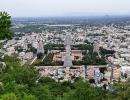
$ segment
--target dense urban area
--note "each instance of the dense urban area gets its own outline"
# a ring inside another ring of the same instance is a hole
[[[65,17],[43,18],[39,17],[35,18],[13,18],[5,12],[0,12],[0,100],[130,100],[130,35],[130,17],[124,16],[115,16],[89,17],[71,17],[67,18]]]

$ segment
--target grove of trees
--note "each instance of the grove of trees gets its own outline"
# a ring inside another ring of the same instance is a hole
[[[5,56],[3,60],[7,64],[3,72],[3,73],[0,74],[0,100],[130,100],[130,80],[126,81],[128,82],[115,83],[110,90],[104,90],[103,88],[95,87],[88,82],[89,81],[84,81],[80,78],[77,78],[74,83],[72,83],[69,81],[61,82],[57,82],[47,77],[41,78],[39,80],[39,74],[37,70],[35,70],[33,66],[20,66],[19,61],[16,57],[13,57]]]
[[[99,51],[100,49],[100,54],[104,56],[105,55],[110,54],[111,55],[115,53],[115,51],[113,50],[108,50],[101,47],[100,47]]]
[[[46,53],[50,50],[65,50],[64,45],[65,44],[46,44],[44,47],[45,53]]]
[[[71,48],[73,49],[82,50],[84,57],[83,56],[83,61],[73,61],[74,64],[79,65],[106,65],[106,62],[103,55],[101,58],[97,56],[99,55],[95,52],[93,52],[93,45],[87,44],[81,44],[79,45],[75,45]]]
[[[60,61],[54,62],[53,59],[54,54],[52,53],[48,53],[50,54],[47,54],[43,60],[44,61],[39,61],[34,64],[34,65],[39,66],[63,66],[63,61]],[[40,53],[40,55],[41,55],[41,54]]]

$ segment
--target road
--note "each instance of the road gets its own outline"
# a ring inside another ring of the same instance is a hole
[[[110,82],[112,82],[113,76],[114,67],[113,63],[112,63],[108,60],[106,56],[107,56],[106,54],[105,59],[106,61],[111,68],[112,71],[111,72]]]
[[[114,67],[113,63],[108,60],[107,57],[108,56],[113,56],[110,54],[109,54],[105,55],[106,64],[107,62],[108,66],[112,67],[111,68],[111,72],[110,83],[112,82],[113,76]],[[99,51],[98,50],[98,54],[101,58],[101,55]]]
[[[31,65],[36,61],[37,57],[36,55],[30,64]]]

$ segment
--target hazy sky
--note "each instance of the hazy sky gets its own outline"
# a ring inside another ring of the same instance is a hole
[[[14,17],[23,17],[40,16],[38,17],[43,16],[78,16],[103,15],[130,15],[130,0],[0,0],[0,11],[6,11]]]

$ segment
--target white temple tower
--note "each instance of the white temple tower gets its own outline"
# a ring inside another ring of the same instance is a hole
[[[43,53],[44,55],[44,50],[43,41],[41,37],[41,33],[38,37],[38,42],[37,53]]]
[[[71,53],[71,46],[70,46],[72,43],[71,35],[69,34],[67,34],[65,40],[65,41],[64,45],[65,43],[66,53],[64,61],[64,65],[63,66],[67,68],[69,68],[73,66],[72,62]]]

